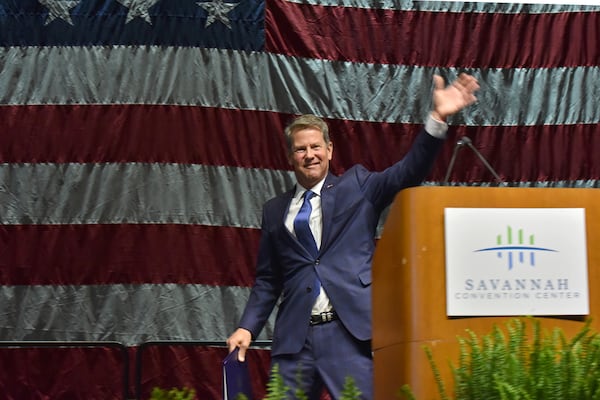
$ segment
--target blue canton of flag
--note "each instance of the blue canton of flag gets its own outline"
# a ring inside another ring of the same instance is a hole
[[[22,0],[14,1],[4,0],[0,6],[0,44],[4,46],[60,46],[125,45],[189,46],[254,51],[260,51],[264,46],[264,1],[252,0],[231,1],[217,0],[196,1],[184,0],[109,0],[105,1],[91,0]]]

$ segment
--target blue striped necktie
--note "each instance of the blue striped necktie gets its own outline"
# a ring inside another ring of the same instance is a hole
[[[294,228],[297,239],[311,254],[315,259],[318,253],[318,249],[309,225],[310,215],[312,211],[312,207],[309,200],[316,194],[313,191],[307,190],[304,194],[304,200],[299,212],[294,221]]]
[[[311,198],[316,195],[313,191],[307,190],[304,194],[304,200],[299,212],[294,221],[294,228],[296,236],[299,242],[309,251],[313,258],[316,258],[318,254],[318,249],[313,235],[309,225],[310,215],[312,211],[312,207],[310,203]],[[321,283],[317,274],[315,281],[315,286],[313,296],[315,300],[320,294]]]

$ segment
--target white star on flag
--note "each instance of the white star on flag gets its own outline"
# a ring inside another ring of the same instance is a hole
[[[125,23],[128,23],[132,20],[137,17],[141,18],[149,24],[152,25],[152,22],[148,11],[150,7],[154,6],[159,0],[118,0],[116,1],[127,8],[128,8],[128,12]]]
[[[71,25],[73,24],[70,14],[70,10],[75,7],[80,3],[80,0],[39,0],[37,1],[48,9],[49,13],[43,25],[47,25],[51,22],[57,18],[59,18],[65,21]]]
[[[240,4],[238,3],[227,3],[222,0],[216,0],[208,2],[201,2],[195,3],[204,9],[208,12],[205,28],[209,27],[212,24],[218,20],[228,27],[230,29],[232,29],[231,24],[227,15],[230,12]]]

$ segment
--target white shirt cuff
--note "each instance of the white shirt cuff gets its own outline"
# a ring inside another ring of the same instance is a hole
[[[434,119],[429,113],[425,125],[425,131],[432,136],[441,139],[445,139],[448,128],[448,123]]]

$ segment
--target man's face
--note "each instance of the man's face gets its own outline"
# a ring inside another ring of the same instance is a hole
[[[307,189],[312,187],[327,175],[330,161],[332,157],[333,149],[333,145],[331,141],[327,144],[325,143],[322,132],[317,129],[309,127],[304,129],[297,130],[291,135],[292,141],[291,153],[289,155],[289,163],[293,166],[298,183]]]

